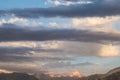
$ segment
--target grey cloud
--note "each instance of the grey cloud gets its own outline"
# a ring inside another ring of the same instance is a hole
[[[57,49],[45,49],[38,47],[39,48],[35,48],[23,47],[24,46],[18,47],[12,47],[8,46],[10,47],[6,47],[2,46],[4,47],[0,47],[0,55],[10,55],[8,54],[13,55],[29,55],[27,54],[32,55],[34,55],[30,52],[32,51],[37,52],[47,53],[45,52],[56,52],[60,51],[63,52],[61,50]]]
[[[95,2],[92,4],[79,5],[63,6],[52,7],[44,8],[32,8],[20,9],[6,10],[2,10],[0,11],[0,15],[2,16],[7,14],[8,15],[13,15],[13,14],[18,17],[27,18],[33,18],[48,17],[91,17],[96,16],[103,17],[108,16],[119,15],[120,13],[120,8],[119,4],[120,0],[109,0],[111,1],[107,0],[92,0]]]
[[[34,31],[27,29],[21,29],[11,28],[1,27],[0,30],[0,39],[1,43],[3,41],[41,41],[56,40],[71,41],[76,41],[91,42],[103,42],[107,41],[105,42],[109,41],[107,42],[112,41],[120,41],[120,33],[113,33],[99,32],[95,32],[87,30],[83,30],[67,29],[52,29],[48,30],[50,29],[44,30],[32,30]]]
[[[84,42],[77,42],[69,41],[71,42],[68,41],[66,42],[64,42],[62,47],[61,47],[64,51],[64,53],[68,53],[70,55],[76,56],[77,59],[77,56],[80,60],[80,56],[84,57],[82,56],[86,57],[85,56],[91,57],[89,56],[97,56],[98,58],[99,54],[99,50],[101,49],[101,45],[96,43],[93,43],[89,42],[91,43],[87,42],[88,43]],[[91,46],[92,44],[92,48]],[[107,45],[108,45],[108,44],[107,43]]]
[[[32,56],[21,56],[9,55],[5,55],[7,56],[2,55],[0,58],[0,62],[34,62],[38,61],[45,62],[50,62],[59,61],[70,60],[74,60],[72,58],[66,57],[50,57],[40,56],[36,57]]]
[[[7,54],[15,55],[19,55],[17,54],[23,55],[27,53],[29,53],[27,52],[32,50],[32,49],[25,47],[20,47],[16,48],[12,47],[14,48],[10,47],[0,47],[0,55],[9,55]]]
[[[0,47],[0,63],[1,61],[5,62],[9,62],[14,61],[12,62],[17,62],[22,61],[20,62],[27,61],[29,60],[29,58],[24,56],[28,53],[30,53],[28,52],[32,50],[32,49],[24,47],[20,47],[16,48],[12,47]]]
[[[47,49],[48,50],[44,49],[32,48],[22,47],[0,47],[0,62],[33,62],[38,61],[45,62],[49,62],[53,61],[51,62],[62,60],[60,61],[65,60],[72,60],[74,59],[69,57],[63,56],[65,57],[57,56],[49,56],[45,55],[47,56],[44,56],[40,55],[42,56],[38,55],[40,56],[35,56],[35,55],[31,53],[31,51],[35,52],[36,54],[40,54],[41,52],[44,53],[48,53],[52,52],[52,53],[60,50],[57,50]],[[39,53],[36,53],[37,51]]]
[[[56,68],[71,67],[76,67],[83,66],[96,65],[94,63],[86,62],[73,64],[70,62],[55,62],[53,63],[48,63],[44,65],[45,67]]]

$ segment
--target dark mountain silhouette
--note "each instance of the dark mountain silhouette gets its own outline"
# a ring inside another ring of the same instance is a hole
[[[85,77],[80,77],[82,78],[76,77],[65,76],[57,77],[50,77],[49,75],[41,73],[38,75],[34,75],[40,80],[120,80],[120,67],[118,68],[116,68],[111,70],[105,74],[96,74]]]
[[[98,80],[120,80],[120,67],[119,67],[117,68],[116,68],[112,70],[111,70],[103,77]]]
[[[40,73],[39,75],[37,74],[33,75],[29,75],[25,73],[11,73],[7,74],[3,73],[0,74],[0,80],[120,80],[120,67],[118,68],[114,68],[116,69],[111,70],[105,74],[99,74],[91,75],[86,77],[82,77],[80,78],[76,76],[77,77],[63,76],[56,76],[52,77],[48,74]]]
[[[23,73],[11,73],[7,74],[1,73],[0,76],[0,80],[38,80],[38,79],[31,75],[30,75]]]
[[[39,74],[35,74],[35,78],[36,77],[40,80],[79,80],[79,77],[75,77],[65,76],[58,76],[60,77],[56,76],[52,77],[48,74],[41,73]]]
[[[106,76],[98,80],[120,80],[120,72],[115,72],[117,73],[114,73],[108,76]]]
[[[120,80],[120,67],[113,69],[108,72],[105,74],[99,74],[91,75],[87,77],[83,77],[79,79],[82,80]]]
[[[108,72],[107,74],[110,74],[108,75],[118,72],[120,72],[120,67],[113,69]]]

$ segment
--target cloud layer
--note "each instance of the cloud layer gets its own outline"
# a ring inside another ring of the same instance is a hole
[[[78,5],[74,4],[76,5],[62,6],[53,7],[43,8],[30,8],[20,9],[4,10],[0,10],[0,16],[5,16],[12,15],[23,18],[33,18],[48,17],[91,17],[95,16],[102,17],[109,16],[118,15],[120,14],[120,10],[119,6],[120,8],[119,4],[120,0],[99,0],[101,1],[97,0],[93,0],[93,3],[91,4]]]
[[[34,8],[30,4],[31,8],[23,8],[15,9],[17,8],[4,9],[0,10],[0,72],[15,71],[33,73],[38,71],[43,70],[50,72],[59,72],[57,73],[73,72],[70,70],[76,69],[83,72],[87,73],[87,74],[97,70],[99,72],[105,71],[109,68],[119,66],[120,56],[120,49],[119,51],[120,45],[119,46],[120,40],[120,27],[119,29],[120,13],[120,0],[42,0],[40,0],[44,2],[41,2],[43,7]],[[22,7],[25,7],[24,3]],[[47,1],[46,4],[43,3]]]
[[[33,73],[37,71],[50,69],[52,71],[56,71],[60,72],[62,68],[69,72],[68,67],[71,71],[71,69],[76,68],[80,68],[80,70],[85,67],[86,68],[95,67],[93,66],[99,65],[99,67],[100,67],[107,63],[107,64],[111,64],[111,60],[112,62],[111,58],[115,59],[118,63],[119,61],[120,52],[119,50],[119,46],[110,44],[100,44],[88,42],[84,42],[66,41],[38,41],[30,42],[32,41],[27,42],[21,41],[23,42],[1,42],[0,45],[0,68],[3,69],[10,71],[28,72]],[[104,63],[105,59],[107,61]],[[120,63],[116,64],[119,65],[119,64]],[[91,46],[92,44],[92,48]],[[117,58],[118,56],[118,60]],[[30,45],[27,45],[28,44]],[[15,46],[12,46],[13,45]],[[116,58],[113,58],[114,57]],[[20,63],[22,64],[19,64]]]
[[[44,30],[30,30],[25,28],[25,29],[17,27],[17,25],[12,25],[7,24],[7,27],[1,26],[0,31],[0,37],[1,35],[0,41],[25,41],[23,40],[28,41],[40,41],[55,40],[60,40],[75,41],[93,42],[102,42],[103,40],[103,42],[107,41],[105,42],[110,41],[119,41],[120,39],[120,33],[116,32],[111,33],[107,32],[98,32],[87,30],[82,30],[66,29],[52,29],[48,30],[50,29]],[[10,27],[11,26],[13,27]]]

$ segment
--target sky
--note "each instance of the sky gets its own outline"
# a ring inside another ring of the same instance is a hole
[[[120,6],[119,4],[120,0],[18,0],[0,0],[0,72],[20,72],[33,73],[46,72],[52,74],[57,74],[66,75],[71,73],[78,72],[82,75],[86,75],[104,73],[112,69],[120,66],[120,22],[119,24],[120,18]]]

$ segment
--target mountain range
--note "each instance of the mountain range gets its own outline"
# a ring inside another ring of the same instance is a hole
[[[54,77],[56,76],[52,77],[46,74],[42,73],[39,75],[37,74],[33,75],[29,75],[25,73],[6,73],[8,74],[4,73],[1,73],[0,76],[0,80],[120,80],[120,67],[113,69],[108,72],[105,74],[96,74],[88,76],[83,77],[71,76],[73,77],[69,76],[61,76],[57,77],[59,76]]]
[[[31,75],[29,75],[25,73],[8,73],[10,74],[6,73],[8,74],[2,73],[0,75],[0,80],[38,80],[38,79]]]

